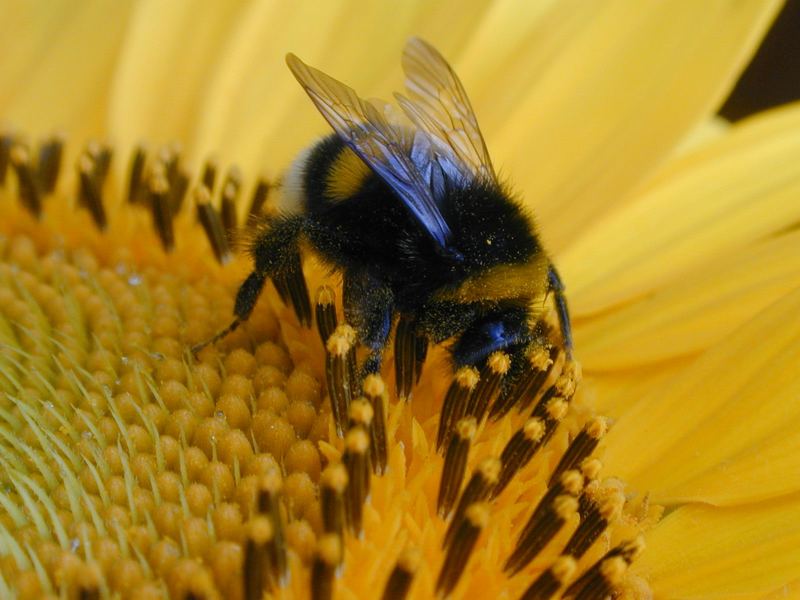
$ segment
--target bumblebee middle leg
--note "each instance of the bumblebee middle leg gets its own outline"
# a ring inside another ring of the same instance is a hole
[[[346,320],[356,329],[360,342],[369,349],[370,353],[362,366],[362,376],[379,372],[385,347],[390,333],[394,308],[394,296],[389,286],[366,273],[355,273],[347,270],[344,277],[343,292],[343,303]]]

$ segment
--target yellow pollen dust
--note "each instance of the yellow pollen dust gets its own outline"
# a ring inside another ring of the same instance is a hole
[[[480,367],[462,367],[453,374],[440,349],[432,348],[411,402],[396,400],[390,348],[384,372],[355,383],[343,416],[350,428],[337,435],[325,377],[326,353],[350,359],[359,342],[354,328],[339,322],[324,345],[313,329],[303,329],[269,283],[250,318],[193,355],[192,347],[231,325],[236,289],[250,267],[248,260],[231,259],[236,237],[245,237],[243,215],[257,217],[269,210],[265,181],[252,182],[235,169],[219,177],[219,163],[208,163],[200,175],[186,170],[175,147],[151,156],[137,148],[124,180],[116,182],[110,147],[87,146],[70,176],[55,169],[53,189],[46,185],[46,165],[27,146],[15,143],[8,158],[12,164],[0,193],[5,218],[0,223],[0,573],[0,596],[8,590],[20,599],[72,597],[129,598],[308,598],[313,590],[333,590],[334,597],[365,598],[427,598],[446,588],[450,598],[519,596],[548,569],[566,586],[599,563],[609,546],[633,537],[622,490],[596,486],[602,463],[594,455],[575,462],[558,478],[560,490],[547,497],[550,473],[571,442],[587,425],[581,393],[579,364],[556,357],[555,345],[533,350],[523,362],[541,372],[540,385],[498,418],[464,413],[473,393],[493,397],[484,384],[493,381],[498,395],[513,372],[510,353],[496,352]],[[446,451],[435,446],[442,402],[452,381],[459,399],[448,435],[464,440],[463,479],[453,482],[457,494],[446,519],[436,510]],[[543,502],[541,518],[567,521],[557,537],[513,576],[503,570],[522,528]],[[583,493],[597,504],[608,525],[581,556],[560,556],[576,526]],[[324,494],[345,505],[335,507],[342,520],[358,511],[360,528],[344,521],[332,529],[320,501]],[[614,586],[625,578],[628,563],[608,559],[599,567]],[[455,539],[477,535],[469,549],[442,546],[449,528]],[[332,288],[322,287],[316,302],[342,312]],[[589,423],[588,433],[599,439],[608,425],[598,417]],[[312,297],[323,277],[310,266],[306,270]],[[376,445],[384,444],[385,469],[375,469]],[[360,507],[349,506],[355,484],[365,493]],[[78,193],[79,185],[89,186],[94,196]],[[225,218],[223,200],[234,208]],[[395,573],[395,588],[385,588]]]
[[[285,542],[300,556],[307,555],[321,529],[316,499],[321,459],[316,443],[328,434],[328,417],[320,408],[319,384],[313,372],[295,369],[279,339],[277,322],[268,310],[255,315],[244,330],[257,344],[221,355],[209,351],[197,364],[186,354],[187,342],[205,337],[232,311],[230,289],[207,280],[194,283],[155,269],[135,267],[122,249],[112,264],[104,265],[84,249],[48,248],[52,240],[10,234],[2,243],[0,314],[2,349],[0,356],[0,403],[7,414],[0,427],[9,443],[3,473],[3,544],[15,550],[2,558],[2,576],[22,598],[37,598],[63,590],[100,589],[125,591],[126,597],[145,597],[152,592],[182,597],[203,585],[218,595],[229,583],[230,573],[240,572],[243,536],[260,537],[257,520],[248,528],[260,489],[281,490],[293,527]],[[215,567],[231,563],[232,570]]]

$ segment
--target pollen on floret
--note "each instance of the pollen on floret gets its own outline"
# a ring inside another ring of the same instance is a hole
[[[484,364],[458,369],[444,399],[418,394],[401,406],[380,375],[357,378],[358,343],[354,328],[340,320],[333,287],[323,286],[317,294],[318,331],[325,343],[298,330],[267,291],[250,318],[232,333],[193,356],[189,349],[224,326],[233,309],[236,278],[181,249],[187,226],[172,209],[202,199],[190,209],[214,213],[210,221],[223,227],[219,253],[208,238],[210,260],[230,261],[230,241],[242,233],[230,213],[231,203],[246,192],[246,177],[221,173],[223,182],[190,192],[193,181],[174,147],[152,155],[138,149],[131,164],[128,211],[142,210],[151,230],[132,251],[91,232],[70,232],[66,243],[49,222],[24,225],[28,235],[17,234],[14,214],[1,225],[10,237],[0,241],[0,280],[14,284],[0,286],[0,313],[9,326],[0,333],[0,403],[13,427],[15,469],[2,492],[13,506],[1,523],[25,553],[35,552],[40,567],[10,555],[0,559],[3,576],[22,597],[38,597],[66,584],[68,595],[100,588],[141,597],[225,597],[286,586],[300,577],[323,597],[337,587],[355,591],[361,572],[348,557],[367,552],[370,591],[398,600],[409,594],[460,593],[475,580],[524,590],[532,582],[502,577],[506,546],[491,535],[531,523],[518,563],[554,531],[563,547],[536,554],[540,589],[567,589],[581,580],[617,591],[636,552],[627,547],[604,556],[599,539],[616,539],[615,523],[626,509],[622,490],[599,479],[600,462],[593,454],[607,427],[606,420],[572,418],[581,368],[548,339],[525,354],[521,376],[505,351],[492,354]],[[78,161],[80,207],[98,227],[114,232],[120,215],[108,209],[110,187],[102,184],[111,149],[92,144]],[[52,168],[27,149],[14,153],[24,210],[47,212],[52,199],[22,181]],[[403,367],[408,399],[420,370],[414,358]],[[270,581],[257,578],[247,564],[267,564]],[[404,342],[416,343],[412,326]],[[439,426],[436,441],[426,439]]]

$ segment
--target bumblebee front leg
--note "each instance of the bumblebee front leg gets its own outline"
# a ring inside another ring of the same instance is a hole
[[[304,229],[305,219],[302,215],[285,217],[277,217],[266,222],[257,233],[251,246],[250,251],[254,261],[254,268],[238,289],[234,306],[234,318],[231,324],[216,334],[212,338],[193,347],[192,351],[195,355],[206,346],[212,344],[233,331],[243,322],[248,319],[254,308],[267,279],[272,278],[280,297],[288,304],[292,305],[299,321],[305,326],[311,326],[311,306],[300,258],[299,241]]]
[[[282,300],[293,307],[298,319],[303,326],[311,327],[311,307],[309,295],[301,264],[299,242],[304,230],[306,219],[300,214],[290,216],[280,216],[269,220],[261,228],[256,235],[250,249],[255,265],[252,275],[271,278]],[[252,309],[258,294],[252,300],[252,304],[247,305],[243,284],[239,291],[242,296],[242,309],[249,313]],[[237,294],[237,307],[240,298]]]
[[[572,356],[573,344],[570,317],[565,293],[565,287],[554,265],[551,263],[548,270],[549,291],[553,292],[564,348],[568,358]]]

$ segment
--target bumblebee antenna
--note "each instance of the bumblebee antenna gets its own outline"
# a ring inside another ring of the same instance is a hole
[[[235,330],[241,324],[241,319],[237,317],[226,327],[207,340],[192,346],[191,351],[194,357],[197,358],[197,354],[206,347],[216,342]]]

